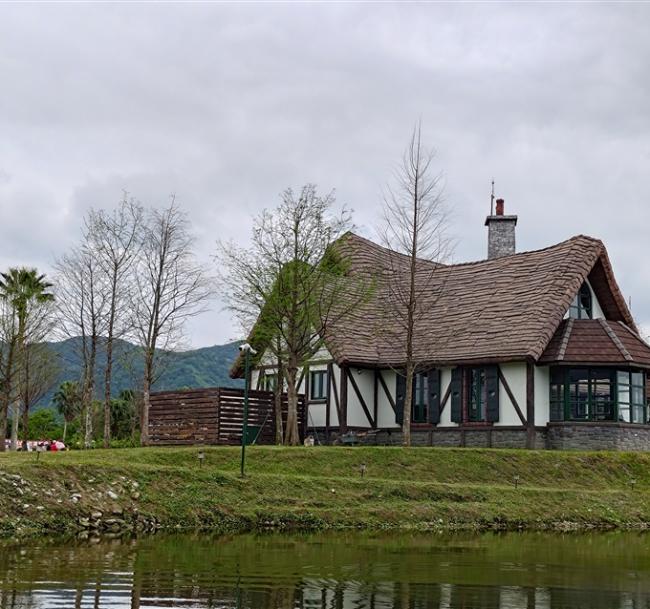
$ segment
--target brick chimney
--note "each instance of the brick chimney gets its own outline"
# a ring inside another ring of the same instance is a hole
[[[515,229],[517,222],[517,215],[504,215],[504,199],[496,199],[496,213],[487,217],[485,223],[488,228],[488,259],[492,259],[510,255],[515,253]]]

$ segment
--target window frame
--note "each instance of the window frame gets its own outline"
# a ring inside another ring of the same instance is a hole
[[[569,318],[578,319],[593,319],[593,296],[589,285],[586,280],[581,286],[576,296],[569,306]],[[584,298],[588,301],[586,303],[582,302]]]
[[[329,382],[328,370],[309,370],[309,402],[318,401],[326,401],[327,399]],[[318,395],[315,394],[315,390],[318,385],[319,390]],[[319,380],[318,384],[314,381],[317,377]]]
[[[555,366],[550,368],[549,389],[549,421],[554,422],[603,422],[648,425],[648,401],[646,395],[647,376],[644,370],[603,366]],[[609,400],[598,400],[598,389],[609,383]],[[575,416],[581,403],[573,395],[580,396],[584,403],[584,416]],[[579,387],[586,382],[586,397],[583,389],[581,394]],[[627,401],[621,400],[621,396],[627,394]],[[621,382],[627,376],[628,382]]]
[[[487,376],[487,370],[483,367],[473,367],[468,369],[467,382],[467,421],[473,423],[483,423],[488,421],[487,413],[488,403]],[[478,399],[478,406],[475,405]]]
[[[268,391],[275,392],[277,384],[277,377],[278,375],[276,371],[272,372],[265,371],[262,376],[262,383],[261,383],[263,391]]]
[[[428,399],[429,388],[428,383],[428,372],[414,374],[413,387],[413,395],[411,413],[411,423],[428,423],[428,412],[429,408]]]

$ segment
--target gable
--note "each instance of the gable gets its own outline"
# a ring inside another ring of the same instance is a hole
[[[587,277],[606,319],[623,322],[636,332],[637,329],[631,314],[614,276],[612,268],[604,246],[603,251],[593,266]]]

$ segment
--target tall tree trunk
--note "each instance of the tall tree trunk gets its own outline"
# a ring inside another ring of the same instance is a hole
[[[287,368],[287,408],[287,418],[285,438],[285,445],[294,446],[299,444],[298,419],[297,413],[298,397],[296,384],[297,376],[297,365],[290,363]]]
[[[65,444],[67,432],[67,426],[68,424],[67,419],[64,418],[63,433],[62,442]]]
[[[143,400],[141,416],[141,446],[149,446],[149,416],[150,404],[151,378],[153,370],[153,362],[150,354],[148,354],[145,363],[145,367],[143,383]]]
[[[5,442],[7,430],[8,401],[3,397],[2,399],[2,403],[0,403],[0,452],[5,452]]]
[[[282,362],[280,358],[278,358],[277,365],[277,375],[274,399],[275,421],[275,426],[276,430],[275,437],[275,442],[278,446],[283,444],[283,428],[282,405],[282,399],[284,384],[284,376]]]
[[[97,345],[97,336],[93,335],[91,338],[91,346],[89,360],[86,375],[84,391],[84,397],[83,401],[85,410],[84,423],[84,447],[87,449],[92,446],[93,424],[92,426],[92,407],[95,385],[95,381],[94,377],[95,369]]]
[[[16,451],[18,447],[18,434],[20,415],[20,406],[18,400],[13,402],[12,413],[12,422],[11,445],[11,450]]]
[[[6,372],[4,373],[3,384],[2,401],[0,405],[0,452],[5,452],[5,442],[7,435],[7,427],[9,411],[11,399],[11,390],[15,345],[15,339],[12,339],[9,345],[6,363]]]
[[[112,367],[112,348],[113,344],[112,333],[112,329],[109,329],[109,335],[106,347],[106,365],[105,374],[104,397],[104,419],[103,444],[104,448],[109,448],[111,436],[111,389]]]
[[[105,385],[104,398],[104,448],[109,448],[111,436],[111,389],[113,354],[113,340],[116,311],[117,287],[117,269],[114,265],[112,273],[111,298],[106,351]]]
[[[25,443],[28,441],[29,429],[29,406],[26,400],[23,400],[22,425],[22,436]]]
[[[412,363],[407,364],[405,376],[406,387],[403,412],[402,437],[404,447],[405,446],[411,446],[411,422],[412,414],[414,367]]]
[[[87,449],[91,448],[92,444],[92,435],[93,431],[92,420],[92,401],[87,403],[85,415],[85,426],[84,443],[84,447]]]

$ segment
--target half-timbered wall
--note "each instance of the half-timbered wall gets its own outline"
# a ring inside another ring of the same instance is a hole
[[[347,427],[352,428],[371,428],[375,415],[375,386],[377,387],[375,428],[398,428],[394,409],[391,403],[396,401],[396,372],[391,369],[381,370],[382,385],[379,379],[375,380],[375,370],[349,367],[347,382]],[[499,420],[492,423],[496,427],[522,427],[527,414],[527,369],[525,361],[499,364],[501,375],[499,383]],[[309,374],[303,375],[298,392],[305,394],[309,407],[308,426],[318,428],[339,428],[339,421],[336,396],[341,405],[341,368],[333,362],[325,349],[320,349],[308,371],[329,370],[333,378],[329,379],[330,394],[328,400],[311,402],[309,394]],[[534,366],[534,426],[545,426],[549,420],[549,368],[545,366]],[[438,427],[457,427],[458,423],[451,421],[451,400],[447,394],[452,375],[452,367],[442,367],[440,385],[441,412]],[[259,371],[252,371],[252,386],[256,388]],[[267,370],[271,370],[270,359],[261,358]],[[365,410],[354,387],[355,383],[365,403]],[[329,403],[329,420],[326,414]],[[388,391],[390,398],[386,393],[384,386]],[[366,409],[370,415],[370,421]]]

